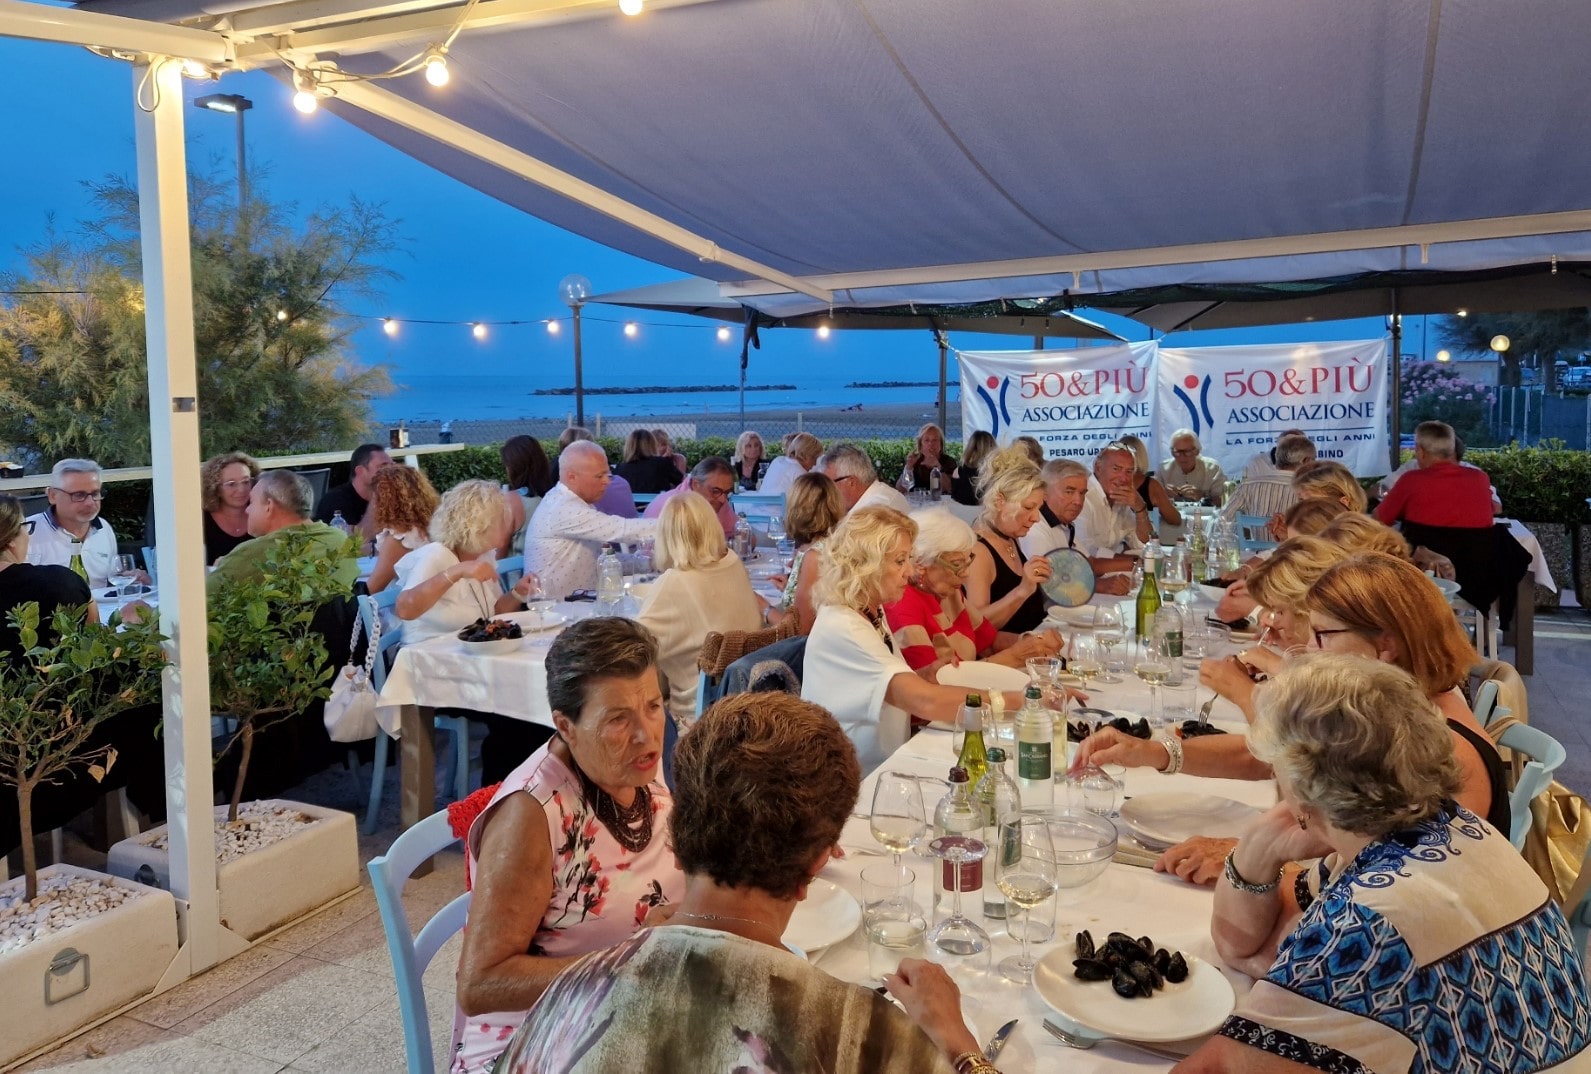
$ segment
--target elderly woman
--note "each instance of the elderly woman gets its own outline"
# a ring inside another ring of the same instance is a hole
[[[785,494],[800,475],[810,471],[823,451],[822,442],[809,433],[799,432],[788,437],[783,449],[783,454],[771,460],[760,484],[760,492]]]
[[[398,561],[396,574],[402,590],[395,603],[396,616],[405,621],[404,639],[407,644],[460,629],[479,619],[523,608],[526,594],[532,590],[535,576],[527,575],[508,593],[502,591],[492,553],[500,545],[508,524],[501,492],[494,482],[478,479],[461,482],[442,496],[429,524],[430,542]]]
[[[1299,536],[1317,536],[1333,521],[1349,511],[1348,507],[1333,499],[1301,499],[1283,514],[1284,539]]]
[[[657,777],[666,715],[657,666],[655,641],[643,627],[623,618],[591,618],[574,623],[555,638],[546,658],[547,693],[557,735],[516,767],[471,826],[466,842],[466,865],[473,882],[473,895],[457,976],[457,1003],[465,1022],[455,1043],[453,1074],[479,1074],[492,1069],[512,1033],[554,978],[584,955],[629,941],[654,907],[679,900],[685,888],[667,837],[671,797]]]
[[[654,494],[668,491],[680,483],[684,475],[674,466],[671,457],[659,457],[654,436],[650,430],[634,429],[627,436],[623,452],[623,460],[614,470],[615,475],[625,479],[633,493]]]
[[[1126,435],[1119,438],[1118,442],[1128,448],[1134,459],[1134,487],[1143,503],[1158,514],[1161,524],[1168,527],[1181,528],[1182,518],[1165,486],[1155,474],[1146,445],[1138,436]]]
[[[918,675],[897,651],[882,609],[902,598],[911,569],[911,551],[917,528],[910,518],[892,508],[861,508],[851,511],[826,544],[816,595],[819,607],[804,653],[802,697],[830,710],[853,743],[864,769],[872,770],[908,739],[910,713],[929,720],[952,721],[969,691],[930,682]],[[1000,697],[1000,704],[1013,710],[1021,704],[1021,692],[1010,692]]]
[[[376,530],[376,561],[366,582],[369,593],[381,593],[396,577],[396,565],[400,559],[430,542],[430,522],[439,502],[439,496],[424,473],[416,468],[399,465],[379,468],[370,477],[371,498],[370,507]]]
[[[1053,573],[1049,561],[1042,557],[1027,559],[1017,543],[1040,518],[1045,492],[1041,472],[1022,447],[1015,444],[988,457],[981,468],[978,488],[982,511],[975,528],[977,539],[964,585],[968,605],[999,628],[1018,634],[1032,630],[1046,623],[1045,599],[1039,587]]]
[[[962,458],[952,475],[951,488],[953,500],[967,506],[978,506],[977,484],[980,468],[984,460],[998,450],[998,444],[993,435],[984,429],[972,433],[965,443]]]
[[[212,564],[239,545],[250,539],[247,527],[247,508],[254,483],[261,471],[257,462],[250,456],[241,452],[232,452],[213,457],[205,462],[201,469],[201,494],[206,562]]]
[[[827,861],[858,798],[860,773],[854,753],[834,719],[817,707],[784,694],[734,695],[715,704],[679,746],[670,843],[685,875],[685,891],[665,925],[644,929],[612,949],[586,957],[552,982],[509,1045],[500,1069],[507,1074],[564,1074],[605,1071],[821,1071],[845,1074],[951,1074],[960,1058],[979,1049],[954,1006],[918,1024],[868,987],[835,979],[782,946],[781,937],[813,878]],[[954,998],[954,987],[940,967],[910,959],[886,983],[914,1007],[929,993]]]
[[[1300,501],[1325,500],[1337,502],[1350,512],[1365,513],[1368,502],[1366,492],[1352,472],[1343,464],[1331,461],[1318,460],[1297,469],[1292,479],[1292,486]]]
[[[651,430],[658,456],[667,460],[683,475],[688,473],[689,469],[688,461],[683,454],[673,450],[671,435],[664,429],[659,427]]]
[[[641,609],[637,620],[654,634],[658,648],[658,664],[669,685],[669,712],[681,733],[694,723],[697,685],[696,658],[709,631],[753,631],[763,626],[762,604],[753,591],[747,572],[739,557],[728,550],[720,522],[707,500],[699,494],[690,492],[671,498],[660,514],[653,557],[661,573]]]
[[[731,460],[734,467],[737,487],[743,491],[750,492],[758,490],[759,484],[768,468],[768,463],[764,458],[764,447],[760,434],[751,430],[745,430],[738,436]]]
[[[1463,783],[1449,738],[1425,688],[1402,671],[1354,657],[1321,655],[1286,671],[1261,691],[1252,747],[1275,771],[1281,802],[1252,825],[1228,857],[1215,896],[1212,938],[1225,964],[1259,979],[1216,1035],[1173,1069],[1180,1074],[1241,1071],[1366,1070],[1435,1074],[1456,1070],[1569,1070],[1583,1067],[1591,1035],[1591,1006],[1579,956],[1564,918],[1537,876],[1499,831],[1453,800]],[[1324,860],[1293,887],[1308,907],[1298,916],[1280,881],[1286,862],[1325,854]]]
[[[816,612],[812,594],[820,573],[824,541],[845,516],[844,502],[835,483],[823,473],[811,472],[799,476],[786,494],[784,520],[787,537],[796,544],[796,552],[778,605],[769,612],[769,623],[777,624],[787,615],[797,615],[797,634],[809,634]]]
[[[1319,535],[1323,539],[1342,546],[1351,554],[1365,552],[1377,552],[1387,554],[1399,559],[1410,560],[1411,551],[1407,540],[1397,531],[1364,514],[1345,513],[1334,519]]]
[[[541,500],[557,481],[543,447],[534,437],[523,434],[508,438],[500,448],[500,457],[507,479],[505,500],[509,513],[509,539],[500,551],[503,556],[523,554],[527,526]]]
[[[906,458],[903,470],[896,483],[896,487],[904,492],[916,489],[929,489],[932,470],[940,470],[940,490],[949,491],[956,462],[955,458],[944,452],[944,433],[937,424],[927,423],[922,426],[917,434],[914,449]]]
[[[1026,659],[1059,655],[1064,638],[1054,628],[1023,635],[1002,632],[967,605],[961,581],[969,569],[977,539],[970,525],[943,507],[913,513],[918,530],[912,546],[912,573],[901,599],[886,606],[885,613],[897,650],[913,669],[930,671],[940,665],[980,659],[1016,668],[1024,668]]]

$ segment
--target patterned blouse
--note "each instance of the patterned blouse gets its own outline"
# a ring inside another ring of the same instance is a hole
[[[500,1069],[506,1074],[679,1074],[683,1072],[765,1074],[821,1071],[836,1074],[950,1074],[950,1063],[898,1008],[866,987],[836,980],[792,953],[721,932],[679,925],[643,930],[619,946],[591,955],[567,969],[550,985],[508,1047]]]
[[[1566,921],[1539,879],[1503,835],[1463,808],[1452,804],[1435,818],[1372,843],[1333,875],[1280,949],[1275,964],[1219,1031],[1227,1037],[1308,1067],[1343,1074],[1398,1072],[1441,1074],[1462,1071],[1544,1071],[1568,1063],[1579,1071],[1591,1057],[1591,1009],[1584,975]]]
[[[998,632],[994,624],[964,604],[955,622],[948,621],[939,598],[913,585],[907,585],[899,602],[886,606],[885,613],[895,641],[896,649],[913,669],[920,669],[953,652],[960,661],[972,661],[995,643]]]
[[[641,852],[631,855],[597,819],[592,806],[582,797],[579,778],[543,745],[505,779],[481,815],[472,824],[466,844],[466,869],[473,880],[482,831],[497,804],[513,793],[530,792],[545,810],[553,853],[553,892],[528,954],[561,958],[599,950],[632,937],[653,906],[680,900],[685,882],[668,847],[667,827],[673,801],[660,780],[652,782],[653,838]],[[455,1017],[453,1074],[485,1074],[492,1066],[528,1012],[519,1011]]]

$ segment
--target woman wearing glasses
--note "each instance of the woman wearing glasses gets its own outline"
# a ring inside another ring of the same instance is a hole
[[[211,458],[203,464],[200,474],[206,561],[212,564],[250,538],[247,528],[246,510],[254,483],[260,473],[260,466],[251,456],[240,452],[230,452]]]

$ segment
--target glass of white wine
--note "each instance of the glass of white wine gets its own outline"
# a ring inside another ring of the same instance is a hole
[[[1111,651],[1125,642],[1121,611],[1116,605],[1101,605],[1094,609],[1093,636],[1102,653],[1101,670],[1097,676],[1099,682],[1108,684],[1121,683],[1123,679],[1111,671]]]
[[[1169,642],[1159,634],[1152,634],[1140,641],[1132,669],[1138,678],[1148,684],[1150,689],[1150,711],[1147,717],[1151,730],[1160,730],[1163,726],[1163,716],[1159,695],[1159,686],[1165,682],[1172,672],[1173,658],[1168,654]]]
[[[1020,956],[1009,956],[999,963],[1000,973],[1008,979],[1021,984],[1030,983],[1035,963],[1029,952],[1029,934],[1026,919],[1033,908],[1053,896],[1057,889],[1057,865],[1047,817],[1042,815],[1013,813],[1002,818],[1000,825],[1000,846],[993,854],[995,883],[1010,905],[1023,909],[1025,921],[1021,930],[1022,950]]]
[[[870,820],[870,832],[878,842],[892,853],[895,866],[900,869],[902,854],[913,847],[927,829],[920,783],[917,779],[902,773],[881,772],[875,785]]]
[[[1165,563],[1162,577],[1159,583],[1161,590],[1169,595],[1173,603],[1183,604],[1185,616],[1187,604],[1192,601],[1182,601],[1182,594],[1188,591],[1191,585],[1191,559],[1187,545],[1178,543],[1172,550]]]

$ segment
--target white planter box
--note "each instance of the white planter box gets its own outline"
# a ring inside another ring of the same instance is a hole
[[[261,804],[277,805],[307,814],[316,819],[282,840],[218,865],[217,876],[221,923],[242,938],[252,940],[323,905],[359,886],[360,870],[356,822],[353,814],[314,805],[271,799]],[[171,883],[168,851],[149,845],[167,830],[162,826],[115,844],[108,854],[107,870],[112,874],[167,889]],[[217,821],[224,821],[228,810],[225,806],[215,808]]]
[[[40,879],[65,874],[98,879],[136,893],[128,901],[0,955],[0,1065],[34,1051],[152,992],[178,953],[177,909],[172,895],[63,863],[40,869]],[[21,892],[22,877],[0,884],[0,890]],[[59,959],[58,973],[50,968]]]

